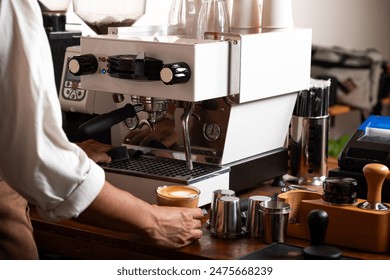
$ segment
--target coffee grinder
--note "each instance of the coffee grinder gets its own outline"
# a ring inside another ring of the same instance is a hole
[[[82,32],[77,30],[66,30],[67,16],[68,8],[70,4],[70,0],[60,0],[56,1],[48,0],[38,0],[42,13],[44,27],[46,31],[51,50],[57,91],[60,92],[61,88],[61,82],[65,56],[68,47],[79,45]],[[69,140],[75,142],[80,142],[87,139],[77,133],[77,127],[84,122],[95,116],[95,115],[86,114],[85,112],[81,111],[79,112],[63,112],[63,128],[68,137]],[[104,143],[109,143],[111,137],[109,133],[103,133],[89,137]]]
[[[48,0],[38,0],[40,6],[42,11],[43,23],[47,34],[51,49],[54,67],[55,77],[57,90],[59,92],[62,73],[65,52],[67,47],[81,44],[80,43],[81,31],[66,31],[66,14],[71,0],[52,1]]]

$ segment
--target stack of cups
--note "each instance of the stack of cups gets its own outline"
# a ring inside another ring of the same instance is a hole
[[[239,203],[240,202],[239,198],[235,196],[235,192],[231,190],[223,189],[213,191],[213,196],[211,201],[210,224],[210,230],[215,236],[223,238],[235,238],[241,236],[242,234],[241,211]]]
[[[261,24],[262,32],[280,30],[288,29],[293,28],[294,24],[293,22],[292,7],[292,0],[263,0],[262,11],[262,20]]]
[[[260,30],[261,6],[258,0],[232,0],[230,11],[231,11],[231,31],[235,33],[236,32],[240,34],[254,33],[258,33]]]
[[[211,229],[212,233],[218,237],[227,238],[236,238],[242,236],[241,210],[239,204],[240,198],[233,196],[224,196],[217,199],[217,203],[215,209],[215,215],[214,224],[211,225]]]
[[[225,196],[235,196],[235,191],[227,189],[218,189],[213,192],[211,203],[211,208],[209,222],[210,226],[213,227],[216,223],[215,219],[216,217],[215,213],[216,213],[217,200],[222,197]]]
[[[228,33],[230,30],[229,14],[228,9],[224,0],[203,0],[201,6],[198,17],[197,26],[197,39],[220,39],[223,37],[222,33]]]

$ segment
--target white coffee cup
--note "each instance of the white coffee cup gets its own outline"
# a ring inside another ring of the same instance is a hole
[[[262,11],[262,19],[261,28],[268,29],[281,29],[292,28],[294,27],[292,11],[292,0],[263,0]]]
[[[232,5],[231,16],[231,27],[232,31],[238,30],[239,31],[244,30],[251,31],[255,31],[260,28],[260,24],[261,10],[258,0],[235,0]]]

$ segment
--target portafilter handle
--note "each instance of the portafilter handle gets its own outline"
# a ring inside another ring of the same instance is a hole
[[[358,205],[359,208],[367,209],[384,210],[388,210],[389,206],[381,202],[381,198],[382,186],[386,178],[390,180],[390,173],[388,167],[382,164],[376,163],[369,163],[363,167],[363,173],[366,179],[367,185],[367,201],[359,204]]]
[[[137,113],[143,110],[143,104],[137,104],[133,105],[129,103],[121,108],[111,111],[112,112],[102,114],[84,123],[79,126],[78,131],[83,135],[88,136],[92,136],[98,133],[105,131],[110,128],[114,125],[128,118],[135,117]]]

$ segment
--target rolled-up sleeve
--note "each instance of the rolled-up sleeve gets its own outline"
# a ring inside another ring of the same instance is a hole
[[[86,179],[80,184],[64,199],[48,201],[47,207],[43,206],[37,208],[41,216],[49,220],[60,220],[65,218],[76,217],[88,207],[91,202],[98,194],[100,190],[99,186],[103,186],[102,181],[104,181],[104,173],[102,169],[94,164],[91,164]]]
[[[36,1],[14,0],[0,0],[0,34],[2,34],[2,45],[0,52],[0,173],[5,181],[29,201],[37,206],[39,212],[47,219],[56,220],[75,217],[85,210],[98,194],[103,186],[105,178],[104,171],[96,164],[76,145],[69,142],[62,128],[62,119],[61,110],[56,90],[50,47],[43,26],[40,9]]]

